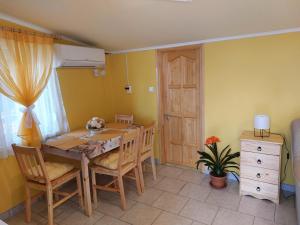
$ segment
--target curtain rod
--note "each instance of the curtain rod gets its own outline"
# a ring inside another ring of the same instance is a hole
[[[57,40],[61,40],[62,39],[59,35],[55,34],[49,34],[35,31],[20,29],[22,28],[18,28],[7,26],[0,26],[0,30],[13,32],[18,33],[22,33],[31,35],[35,35],[45,37],[49,37]]]

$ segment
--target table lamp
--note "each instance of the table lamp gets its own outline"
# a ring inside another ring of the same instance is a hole
[[[254,136],[257,137],[269,137],[270,135],[270,120],[269,116],[265,115],[255,115],[254,122]]]

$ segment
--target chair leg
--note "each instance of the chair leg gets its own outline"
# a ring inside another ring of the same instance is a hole
[[[53,194],[52,187],[47,185],[47,198],[48,214],[48,225],[53,225]]]
[[[82,190],[81,179],[80,172],[79,172],[76,177],[77,187],[78,192],[79,204],[82,209],[83,209],[84,205],[83,207],[83,201]]]
[[[141,191],[144,192],[144,188],[145,190],[144,185],[143,170],[142,166],[142,162],[138,162],[138,169],[140,180],[141,187]]]
[[[154,180],[158,179],[157,178],[156,172],[156,168],[154,156],[153,154],[151,157],[152,171]]]
[[[137,189],[138,195],[141,195],[142,194],[141,185],[140,179],[140,175],[139,170],[137,165],[134,169],[136,183],[136,187]]]
[[[31,221],[31,198],[30,189],[25,183],[25,197],[26,195],[25,204],[25,217],[26,215],[25,221],[28,223],[32,222]]]
[[[97,203],[98,203],[97,199],[97,195],[96,182],[96,174],[94,170],[92,168],[91,173],[92,179],[92,183],[93,199],[94,207],[97,208]]]
[[[125,193],[124,189],[123,178],[122,176],[118,176],[118,183],[119,189],[121,200],[121,207],[124,211],[126,208],[126,202]]]

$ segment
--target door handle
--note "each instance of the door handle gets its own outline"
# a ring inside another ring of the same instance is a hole
[[[169,120],[170,115],[168,114],[164,114],[165,119],[168,120]]]

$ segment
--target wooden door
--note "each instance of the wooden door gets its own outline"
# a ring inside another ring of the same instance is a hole
[[[161,98],[161,119],[163,134],[162,140],[164,151],[163,161],[170,163],[190,166],[194,167],[198,156],[196,151],[200,149],[201,137],[201,111],[202,111],[200,86],[201,70],[201,47],[197,46],[183,49],[179,49],[163,50],[159,52],[160,64]]]

